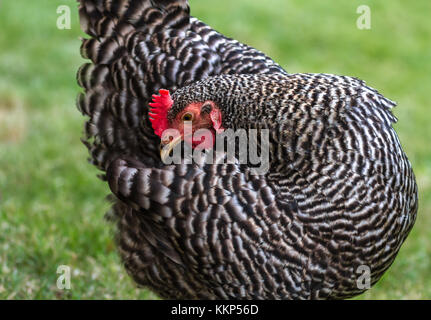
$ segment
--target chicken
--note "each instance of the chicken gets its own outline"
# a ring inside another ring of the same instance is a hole
[[[189,14],[189,6],[186,0],[81,0],[79,9],[82,28],[91,37],[82,41],[82,56],[91,60],[80,68],[77,80],[84,91],[78,98],[78,107],[87,118],[84,141],[90,152],[90,161],[104,173],[100,177],[109,184],[114,202],[111,216],[116,220],[118,249],[128,273],[138,285],[149,288],[163,298],[174,299],[328,299],[353,297],[370,287],[361,285],[361,270],[368,270],[370,286],[375,284],[392,263],[415,222],[418,203],[415,176],[392,125],[396,120],[390,111],[395,104],[357,78],[324,74],[289,74],[261,52],[222,35]],[[244,130],[251,142],[251,132],[268,133],[266,141],[260,140],[261,153],[268,152],[267,171],[258,171],[250,160],[242,161],[236,149],[233,161],[227,161],[228,152],[214,148],[218,137],[230,130]],[[191,163],[182,158],[173,164],[165,161],[179,147],[188,146],[202,155]],[[211,134],[203,139],[194,134],[204,129]],[[178,133],[168,139],[162,135],[169,129]],[[191,135],[186,133],[186,125],[191,125]]]

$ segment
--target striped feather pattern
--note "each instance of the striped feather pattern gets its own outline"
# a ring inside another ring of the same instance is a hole
[[[90,152],[90,161],[104,172],[102,176],[109,184],[114,202],[112,213],[118,225],[117,239],[119,251],[128,272],[138,284],[150,288],[164,298],[205,299],[314,299],[351,297],[365,291],[357,286],[358,267],[365,265],[371,269],[371,284],[375,283],[390,266],[415,221],[417,209],[417,188],[413,172],[392,125],[396,120],[391,111],[395,104],[356,78],[323,74],[289,74],[261,52],[222,35],[190,15],[186,0],[80,0],[81,27],[91,38],[83,40],[81,52],[89,61],[78,71],[78,81],[84,92],[78,96],[78,107],[88,119],[83,140]],[[168,116],[170,120],[190,102],[213,100],[223,112],[223,127],[235,129],[268,129],[270,133],[270,169],[266,175],[253,175],[249,166],[238,162],[226,164],[226,154],[215,154],[215,164],[200,163],[165,166],[160,162],[158,137],[154,135],[148,116],[150,97],[161,88],[172,91],[174,103]]]

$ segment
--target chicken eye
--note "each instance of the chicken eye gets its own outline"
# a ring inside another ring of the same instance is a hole
[[[182,120],[185,121],[192,121],[194,117],[192,113],[186,113],[182,116]]]

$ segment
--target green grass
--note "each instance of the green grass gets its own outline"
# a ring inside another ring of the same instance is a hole
[[[75,107],[75,96],[79,90],[75,82],[75,71],[83,61],[79,56],[80,32],[75,0],[2,0],[0,4],[0,131],[0,299],[141,299],[156,298],[151,292],[137,289],[122,268],[114,246],[111,226],[102,218],[110,205],[104,200],[109,188],[96,178],[97,170],[86,162],[87,151],[80,141],[84,119]],[[420,207],[416,224],[394,264],[379,283],[359,298],[376,299],[431,299],[431,147],[429,97],[431,85],[431,29],[428,22],[431,4],[428,0],[406,1],[361,0],[324,2],[320,1],[250,0],[191,0],[192,13],[225,34],[256,47],[272,57],[290,72],[322,72],[358,76],[400,105],[394,110],[399,119],[396,129],[415,170],[420,192]],[[372,15],[372,30],[357,30],[356,25],[356,8],[362,4],[370,4]],[[56,288],[58,264],[72,267],[72,289],[63,291]],[[72,30],[57,30],[57,6],[68,4],[72,11]]]

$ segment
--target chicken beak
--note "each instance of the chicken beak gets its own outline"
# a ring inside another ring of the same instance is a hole
[[[172,151],[178,144],[182,142],[182,137],[183,136],[179,135],[169,142],[165,143],[162,141],[161,145],[161,149],[160,154],[162,162],[165,163],[165,161],[168,157]]]

